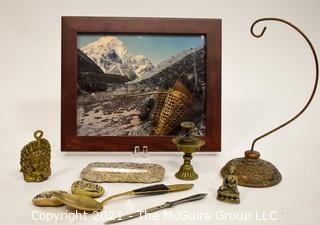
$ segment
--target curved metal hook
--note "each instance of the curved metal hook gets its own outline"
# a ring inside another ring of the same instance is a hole
[[[253,30],[253,29],[255,25],[258,21],[256,21],[251,27],[250,31],[251,33],[254,37],[259,38],[263,36],[267,28],[268,27],[263,27],[263,29],[260,34],[255,34]]]
[[[300,116],[308,107],[313,99],[317,89],[319,77],[319,67],[318,58],[315,50],[311,42],[303,32],[298,28],[296,26],[285,20],[277,18],[263,18],[256,20],[252,25],[250,31],[253,36],[257,38],[261,38],[264,34],[267,28],[265,26],[263,29],[260,34],[255,34],[253,30],[256,24],[263,21],[275,21],[280,22],[286,24],[291,27],[299,33],[305,39],[309,46],[312,52],[314,58],[316,70],[316,75],[313,90],[309,99],[304,107],[298,112],[299,113],[286,122],[266,133],[256,138],[252,143],[251,147],[251,151],[255,150],[254,149],[255,143],[259,140],[271,134],[285,126],[292,122]]]

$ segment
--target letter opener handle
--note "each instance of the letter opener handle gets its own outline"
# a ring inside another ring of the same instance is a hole
[[[194,195],[184,198],[174,201],[170,202],[165,202],[164,204],[150,208],[149,208],[145,210],[139,211],[120,217],[105,222],[105,224],[110,224],[117,223],[123,221],[129,220],[134,218],[142,216],[148,213],[150,213],[167,208],[170,208],[176,205],[192,201],[200,200],[207,196],[207,193],[200,193],[202,194],[198,194]]]

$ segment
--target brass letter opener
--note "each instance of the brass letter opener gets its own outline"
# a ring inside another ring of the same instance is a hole
[[[165,202],[164,204],[150,208],[140,211],[135,212],[127,215],[110,220],[104,223],[107,224],[111,224],[132,219],[138,217],[145,215],[148,213],[150,213],[167,208],[170,208],[176,205],[192,201],[200,200],[206,197],[207,193],[200,193],[202,194],[198,194],[190,196],[185,198],[170,202]]]

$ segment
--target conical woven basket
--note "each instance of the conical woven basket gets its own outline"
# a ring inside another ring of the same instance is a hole
[[[170,89],[165,91],[161,91],[157,94],[156,101],[155,110],[154,108],[153,115],[152,128],[150,132],[151,135],[167,135],[183,121],[185,120],[187,116],[190,111],[192,104],[192,95],[181,82],[177,81],[174,89]]]

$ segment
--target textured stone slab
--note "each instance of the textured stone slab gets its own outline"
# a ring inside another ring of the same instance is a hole
[[[152,183],[162,181],[164,176],[165,170],[162,166],[157,164],[141,163],[119,162],[111,163],[99,162],[95,162],[87,165],[87,167],[82,170],[80,175],[82,179],[93,182],[98,182],[121,183]]]

